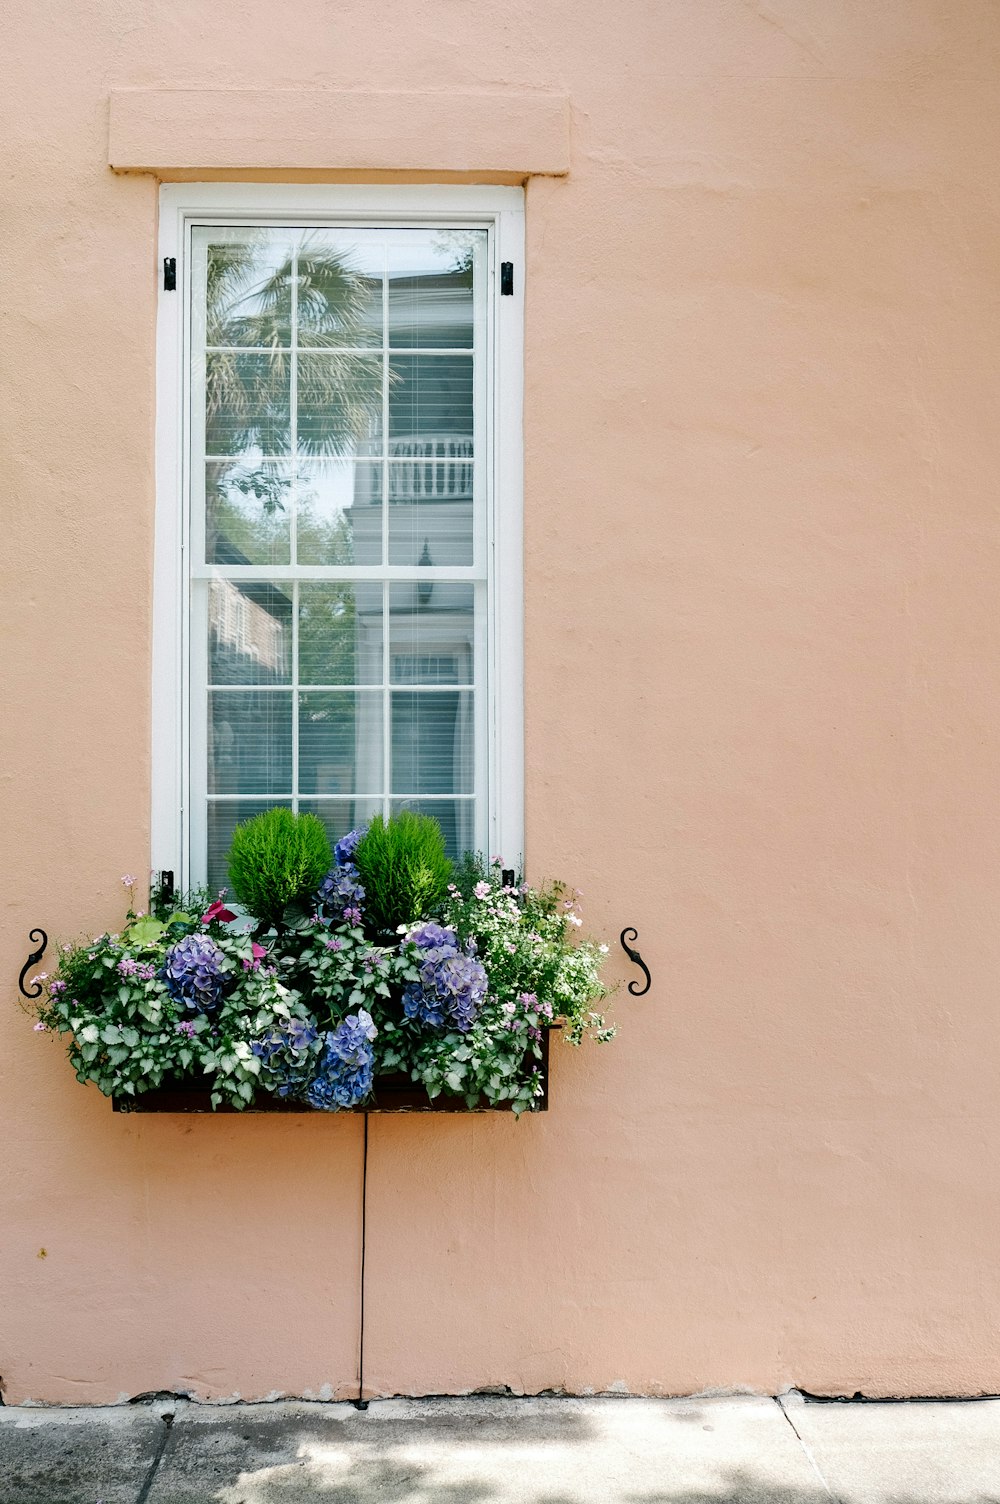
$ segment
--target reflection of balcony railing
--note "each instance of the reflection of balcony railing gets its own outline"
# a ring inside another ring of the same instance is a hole
[[[439,501],[471,500],[473,493],[473,447],[471,438],[445,435],[425,435],[418,438],[396,439],[389,441],[389,460],[408,462],[389,465],[389,502],[399,504]]]

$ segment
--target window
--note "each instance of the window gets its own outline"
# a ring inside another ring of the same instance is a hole
[[[333,840],[377,813],[408,807],[438,817],[453,855],[473,847],[517,860],[521,847],[520,296],[500,296],[500,259],[523,265],[521,190],[292,188],[203,185],[161,189],[161,252],[176,260],[176,290],[160,292],[157,553],[154,644],[153,858],[185,883],[225,883],[225,858],[234,824],[276,803],[319,815]]]

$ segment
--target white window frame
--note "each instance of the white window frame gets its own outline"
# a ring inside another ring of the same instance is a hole
[[[488,855],[501,854],[507,866],[519,866],[523,858],[523,433],[524,201],[522,189],[460,185],[406,186],[271,185],[243,183],[163,185],[160,192],[157,346],[155,562],[153,584],[151,808],[151,867],[173,872],[179,889],[204,875],[195,868],[191,849],[190,574],[187,563],[191,522],[188,414],[190,231],[196,223],[359,224],[487,229],[487,267],[488,349],[493,353],[488,372],[487,411],[491,418],[487,464],[488,637],[486,674]],[[500,295],[500,263],[514,263],[514,294]],[[176,289],[164,290],[162,271],[166,258],[176,262]]]

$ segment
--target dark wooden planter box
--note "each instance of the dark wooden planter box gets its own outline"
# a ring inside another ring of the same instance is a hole
[[[221,1114],[302,1113],[316,1114],[318,1110],[298,1102],[290,1102],[261,1093],[253,1105],[240,1110],[226,1103],[213,1110],[210,1101],[210,1087],[199,1083],[183,1082],[159,1087],[133,1097],[112,1096],[113,1111],[123,1113]],[[494,1107],[487,1105],[468,1108],[462,1098],[442,1095],[432,1101],[403,1074],[386,1074],[376,1078],[374,1100],[367,1104],[343,1111],[350,1113],[393,1112],[448,1112],[453,1113],[510,1112],[510,1106]],[[548,1111],[549,1055],[549,1029],[543,1033],[541,1063],[543,1094],[535,1100],[534,1111]]]

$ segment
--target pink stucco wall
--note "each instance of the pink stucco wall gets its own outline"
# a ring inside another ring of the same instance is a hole
[[[70,935],[119,917],[119,873],[148,866],[156,179],[108,169],[108,99],[113,89],[368,89],[567,94],[571,121],[569,176],[530,178],[527,189],[526,605],[527,835],[530,871],[577,881],[596,930],[636,924],[656,985],[643,1003],[620,1002],[621,1039],[605,1053],[555,1049],[551,1113],[536,1119],[371,1120],[366,1359],[371,1392],[459,1391],[479,1386],[683,1392],[716,1385],[908,1394],[999,1390],[1000,894],[997,417],[1000,13],[991,0],[627,0],[623,5],[321,2],[91,0],[85,6],[11,5],[0,19],[0,142],[4,677],[0,1062],[3,1120],[0,1365],[6,1401],[98,1402],[157,1388],[215,1397],[355,1392],[361,1120],[115,1118],[12,1004],[30,925]],[[468,175],[488,156],[490,120],[474,111]],[[413,168],[413,120],[399,111],[400,164]]]

